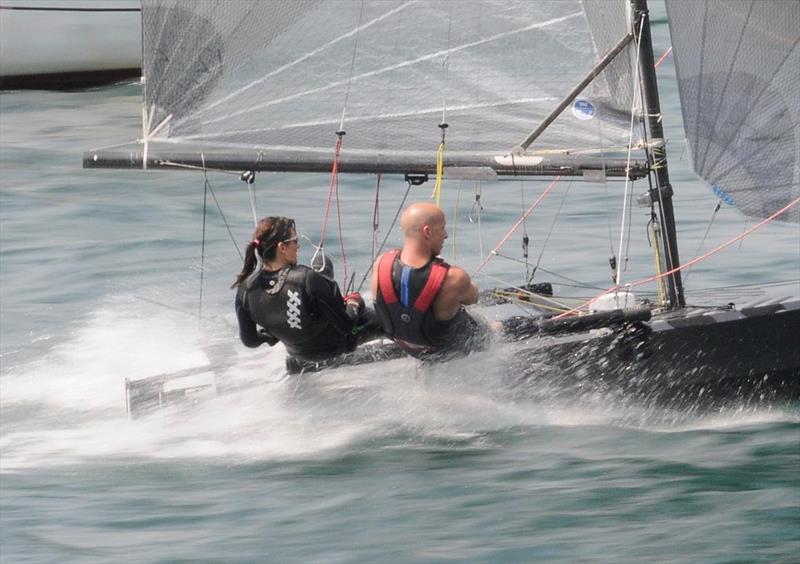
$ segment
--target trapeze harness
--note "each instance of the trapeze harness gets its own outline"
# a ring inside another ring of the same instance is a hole
[[[352,331],[356,323],[346,313],[341,295],[336,284],[306,266],[294,265],[275,272],[262,271],[257,276],[251,277],[240,286],[236,299],[236,310],[239,323],[241,340],[247,347],[256,347],[265,342],[271,346],[281,341],[291,356],[310,361],[323,360],[355,349],[356,341]],[[263,328],[260,332],[256,324]]]
[[[432,308],[433,302],[441,289],[450,266],[441,259],[436,258],[417,270],[400,262],[400,249],[386,252],[381,258],[378,267],[378,290],[375,302],[375,310],[383,326],[384,332],[409,354],[418,358],[426,358],[433,354],[451,352],[467,353],[471,347],[470,341],[478,324],[461,308],[454,318],[444,321],[436,320]]]

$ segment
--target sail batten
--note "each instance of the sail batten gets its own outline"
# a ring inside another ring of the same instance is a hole
[[[385,19],[394,15],[404,9],[409,5],[414,3],[419,0],[411,0],[403,3],[395,9],[391,10],[372,20],[356,27],[323,45],[280,67],[273,70],[239,89],[234,91],[220,99],[210,103],[198,113],[206,112],[212,110],[221,104],[230,101],[243,94],[247,91],[258,86],[271,78],[297,66],[305,60],[323,52],[335,44],[354,36],[362,30],[365,30]]]
[[[581,15],[580,11],[565,16],[500,33],[494,36],[422,55],[411,60],[401,61],[391,65],[329,83],[313,89],[297,92],[288,96],[241,109],[232,113],[223,115],[208,121],[201,121],[199,125],[208,125],[233,118],[244,113],[261,110],[268,107],[289,102],[339,87],[343,87],[347,84],[371,78],[402,69],[405,67],[415,65],[437,59],[444,59],[460,51],[472,48],[525,32],[563,22]]]

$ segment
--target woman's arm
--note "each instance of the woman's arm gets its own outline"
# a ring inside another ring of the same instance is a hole
[[[263,329],[259,329],[256,323],[252,319],[243,302],[242,291],[240,290],[237,294],[235,301],[235,307],[239,328],[239,334],[241,342],[247,347],[251,348],[255,348],[265,343],[269,344],[269,346],[274,346],[279,340]]]
[[[307,292],[314,300],[320,313],[326,318],[339,333],[344,334],[351,333],[356,324],[358,313],[358,306],[346,308],[344,300],[336,283],[327,279],[315,272],[310,272],[307,278]]]

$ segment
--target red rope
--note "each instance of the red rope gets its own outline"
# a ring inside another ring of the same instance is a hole
[[[528,217],[561,178],[560,174],[550,183],[539,197],[523,214],[490,253],[482,262],[477,269],[475,273],[480,273],[490,260],[505,243],[508,239],[525,219]]]
[[[335,182],[335,194],[337,214],[339,240],[343,263],[343,282],[341,287],[346,293],[348,290],[347,286],[348,278],[348,263],[345,251],[342,228],[342,222],[340,208],[338,172],[338,150],[337,155],[336,169],[334,173],[336,179]],[[338,144],[341,145],[341,138]]]
[[[670,46],[662,55],[656,63],[655,62],[654,68],[658,68],[660,64],[664,61],[671,52],[672,51],[672,47]]]
[[[339,239],[343,262],[343,270],[344,276],[342,288],[346,288],[349,267],[344,247],[341,216],[339,194],[339,183],[338,179],[339,167],[339,162],[343,136],[339,135],[337,140],[329,185],[329,190],[323,218],[320,237],[319,248],[323,248],[328,225],[329,214],[332,201],[335,197],[337,214]]]
[[[323,246],[327,230],[329,212],[334,192],[334,191],[338,191],[338,177],[339,159],[342,142],[342,136],[339,136],[335,148],[335,152],[330,181],[329,184],[329,189],[321,230],[319,246]]]
[[[683,270],[701,261],[706,259],[744,238],[757,229],[778,217],[799,203],[800,203],[800,198],[797,198],[784,207],[758,223],[741,233],[737,236],[706,253],[681,265],[659,275],[655,275],[623,286],[627,287],[636,287],[662,278]],[[555,317],[556,320],[579,312],[579,310],[593,303],[602,297],[618,290],[621,286],[613,286],[595,297],[576,307]]]

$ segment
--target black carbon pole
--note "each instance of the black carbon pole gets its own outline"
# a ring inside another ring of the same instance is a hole
[[[655,187],[651,189],[650,197],[659,204],[661,225],[664,236],[666,267],[669,272],[678,267],[680,263],[672,198],[673,192],[669,179],[659,97],[650,29],[649,13],[646,0],[631,0],[634,14],[633,26],[636,40],[641,42],[641,51],[639,57],[642,86],[644,97],[644,109],[651,141],[653,145],[651,152],[656,180]],[[668,293],[671,307],[683,307],[685,303],[683,292],[681,273],[676,272],[668,277]],[[638,37],[641,29],[641,38]]]

